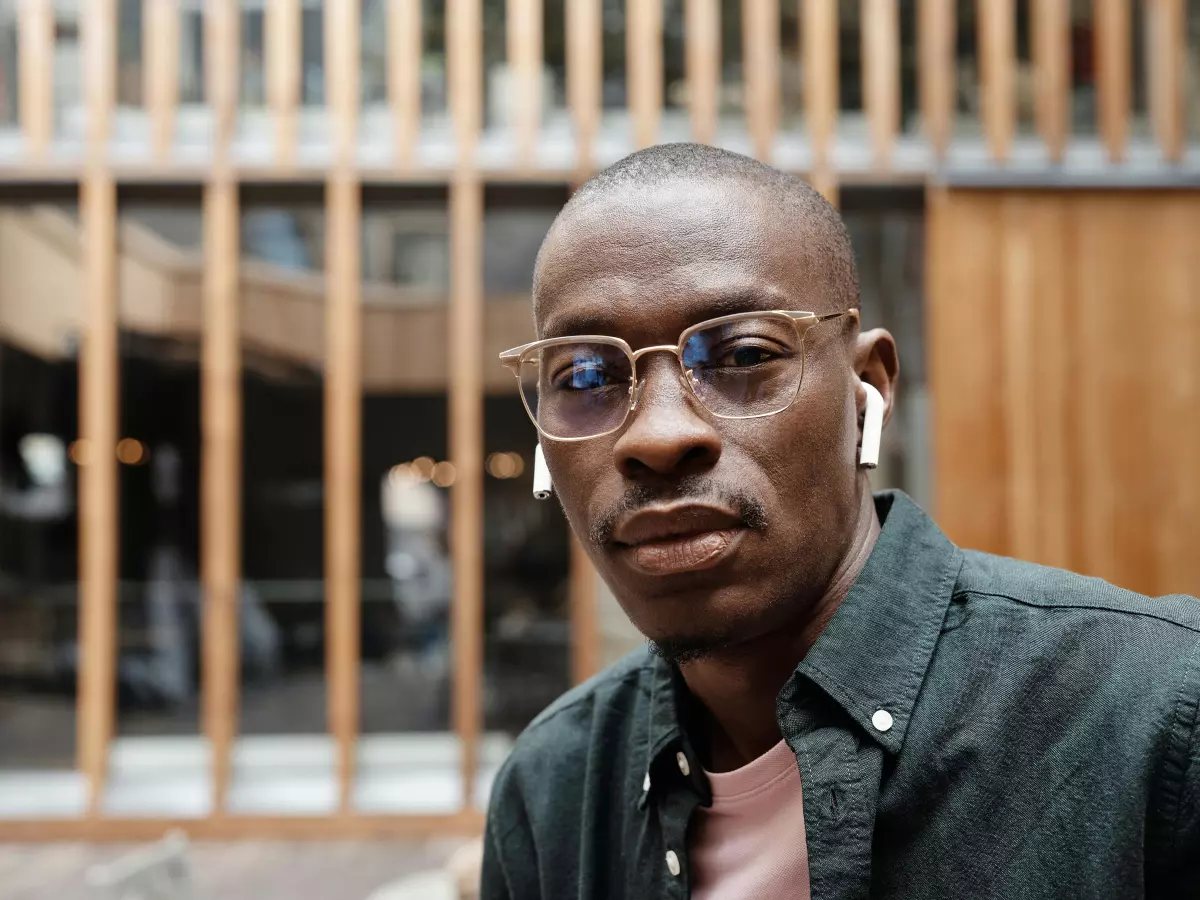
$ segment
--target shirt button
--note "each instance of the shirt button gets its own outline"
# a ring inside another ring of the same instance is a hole
[[[685,777],[690,776],[690,765],[687,757],[684,752],[680,751],[676,753],[676,758],[679,769]]]
[[[894,723],[893,717],[886,709],[879,709],[874,712],[871,720],[874,727],[881,732],[886,732],[890,730]]]
[[[668,850],[666,854],[666,861],[669,872],[673,876],[679,876],[681,871],[680,862],[676,853],[672,850]]]
[[[651,784],[649,771],[647,771],[644,777],[642,786],[643,792],[649,792]]]

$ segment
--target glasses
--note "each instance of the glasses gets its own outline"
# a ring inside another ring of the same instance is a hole
[[[620,338],[591,335],[561,337],[536,341],[501,353],[500,361],[516,375],[525,408],[542,437],[562,441],[575,441],[604,436],[619,430],[638,403],[646,379],[638,375],[637,362],[648,353],[663,351],[676,355],[683,379],[702,406],[718,419],[750,419],[774,415],[788,408],[798,394],[804,371],[806,334],[818,323],[847,316],[858,319],[858,309],[822,315],[809,312],[779,311],[738,313],[699,323],[683,331],[677,344],[646,347],[635,351]]]

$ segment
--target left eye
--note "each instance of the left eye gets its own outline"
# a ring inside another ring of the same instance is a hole
[[[756,366],[768,362],[776,356],[764,347],[752,345],[743,345],[730,348],[717,356],[714,362],[717,366],[739,368]]]

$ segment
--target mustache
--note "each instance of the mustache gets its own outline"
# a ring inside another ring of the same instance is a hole
[[[765,505],[745,491],[729,488],[718,484],[710,477],[702,475],[685,476],[668,487],[657,488],[642,484],[632,485],[625,491],[620,500],[596,519],[589,531],[589,539],[594,545],[602,547],[611,543],[614,530],[622,518],[656,503],[688,501],[726,507],[735,513],[747,528],[758,531],[764,530],[768,525]]]

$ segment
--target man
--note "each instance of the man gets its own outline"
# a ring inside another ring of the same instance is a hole
[[[586,183],[561,212],[541,248],[533,290],[538,342],[503,357],[518,374],[565,516],[620,603],[651,645],[559,699],[527,728],[495,782],[484,846],[483,893],[485,900],[875,898],[1200,897],[1200,605],[1188,597],[1144,598],[1092,579],[959,549],[902,493],[872,494],[859,454],[869,383],[892,409],[899,366],[891,335],[859,327],[857,282],[847,234],[837,214],[807,185],[749,159],[705,146],[659,146],[628,157]]]

